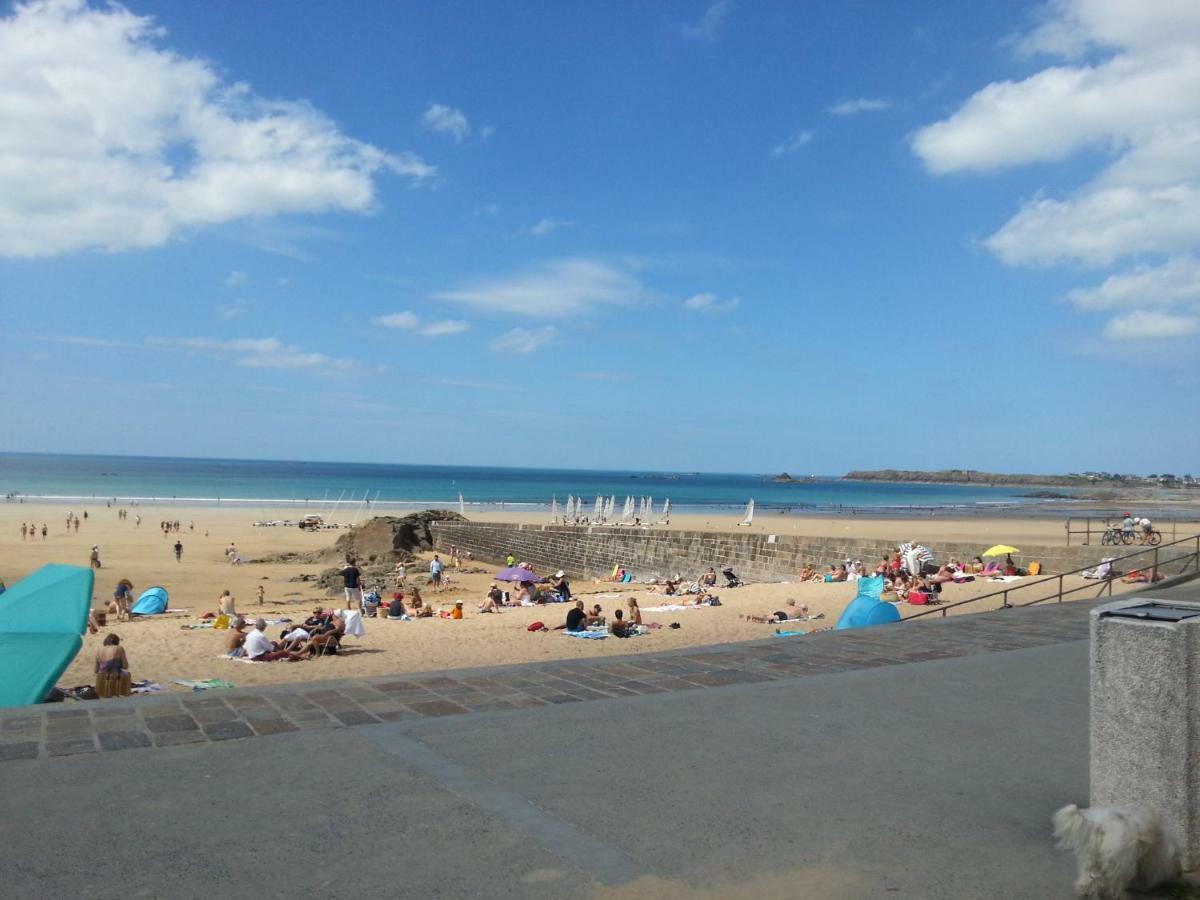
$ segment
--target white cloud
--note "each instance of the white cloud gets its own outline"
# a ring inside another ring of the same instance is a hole
[[[739,297],[734,297],[721,302],[713,293],[699,293],[683,301],[684,308],[690,311],[697,312],[720,313],[729,312],[737,308],[741,302]]]
[[[535,268],[507,276],[482,280],[458,289],[440,292],[434,296],[438,299],[460,304],[486,313],[518,315],[542,319],[582,315],[600,307],[632,305],[645,298],[648,292],[637,278],[627,270],[611,263],[587,258],[568,258],[547,263]]]
[[[356,366],[353,361],[333,358],[323,353],[305,351],[295,346],[287,344],[274,337],[262,338],[218,339],[194,337],[190,338],[165,338],[151,337],[146,339],[147,345],[209,352],[221,358],[231,357],[238,366],[257,368],[312,369],[328,371],[352,369]]]
[[[440,337],[463,333],[471,328],[471,323],[461,320],[439,320],[423,322],[417,314],[408,311],[404,311],[378,316],[372,319],[373,324],[382,327],[395,329],[416,331],[420,334],[427,337]]]
[[[245,283],[247,279],[246,273],[239,271],[232,271],[226,277],[223,282],[226,287],[236,287]]]
[[[694,23],[684,24],[680,29],[682,36],[688,39],[706,42],[712,42],[716,40],[731,8],[730,0],[715,0],[706,9],[699,20]]]
[[[1113,341],[1147,339],[1157,339],[1181,337],[1193,335],[1200,333],[1200,317],[1192,316],[1180,316],[1154,311],[1139,310],[1112,319],[1104,329],[1104,337]]]
[[[829,108],[829,112],[834,115],[843,117],[855,115],[859,113],[881,111],[890,108],[891,104],[889,100],[881,98],[856,98],[843,101]]]
[[[78,0],[32,0],[0,20],[0,108],[5,111],[0,148],[0,256],[39,257],[89,248],[116,250],[156,246],[189,229],[282,214],[368,211],[375,205],[375,176],[391,171],[419,181],[437,172],[411,153],[392,154],[344,135],[330,120],[306,103],[262,99],[244,84],[224,82],[213,64],[162,48],[164,33],[150,18],[138,16],[116,4],[93,8]]]
[[[1095,287],[1074,289],[1067,294],[1067,299],[1081,310],[1108,310],[1144,306],[1169,306],[1188,303],[1200,305],[1200,260],[1192,256],[1183,256],[1170,260],[1162,266],[1138,266],[1126,272],[1113,275]]]
[[[242,315],[249,310],[249,303],[243,299],[239,299],[230,303],[217,305],[217,314],[223,319],[227,321]]]
[[[528,229],[529,233],[539,237],[548,235],[559,229],[573,226],[577,223],[569,220],[563,220],[550,217],[545,217]]]
[[[482,216],[494,217],[499,213],[502,207],[500,203],[495,202],[478,207],[473,211],[473,215],[477,217]]]
[[[415,313],[404,311],[384,315],[376,317],[372,320],[375,325],[383,327],[398,329],[412,330],[418,327],[420,320]]]
[[[419,333],[428,337],[438,337],[458,334],[468,331],[471,327],[471,323],[461,320],[436,320],[420,326]]]
[[[785,141],[771,148],[770,153],[771,157],[779,157],[797,150],[809,143],[813,137],[813,133],[808,130],[801,130],[796,133]]]
[[[1191,333],[1193,318],[1136,307],[1185,306],[1184,313],[1195,313],[1196,256],[1200,251],[1200,3],[1171,0],[1054,0],[1043,8],[1039,26],[1014,43],[1023,54],[1051,54],[1064,60],[1018,81],[997,81],[980,89],[949,117],[917,131],[911,145],[931,173],[991,171],[1019,165],[1061,161],[1087,150],[1109,159],[1091,179],[1063,193],[1045,189],[1024,201],[1019,210],[982,244],[1009,265],[1053,265],[1071,262],[1106,268],[1129,256],[1141,260],[1137,268],[1111,275],[1099,286],[1072,290],[1066,298],[1081,310],[1125,310],[1108,324],[1104,335],[1113,339],[1165,337]]]
[[[514,328],[494,340],[491,345],[491,349],[496,352],[503,353],[528,354],[557,339],[559,332],[554,326],[545,326],[537,329]]]
[[[479,133],[481,139],[486,141],[492,137],[495,132],[495,127],[490,125],[485,125],[480,128]]]
[[[436,103],[430,103],[422,116],[422,121],[430,130],[451,135],[457,143],[468,137],[471,131],[471,127],[465,114],[461,110],[448,106]]]

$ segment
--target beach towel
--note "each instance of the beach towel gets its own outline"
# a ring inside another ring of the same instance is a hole
[[[338,612],[346,624],[344,634],[362,638],[365,634],[365,628],[362,621],[361,612],[350,610],[343,610]]]
[[[219,655],[218,659],[237,662],[252,664],[256,665],[261,663],[258,661],[252,660],[242,655],[236,656],[231,653]]]
[[[1013,575],[1011,576],[996,576],[986,579],[991,582],[996,582],[1007,583],[1020,580],[1022,576]]]
[[[604,639],[608,637],[607,632],[602,632],[580,631],[576,632],[568,631],[561,632],[569,637],[588,639]]]
[[[233,684],[218,678],[210,679],[187,679],[175,680],[174,683],[186,687],[190,687],[195,691],[199,691],[218,688],[225,689],[234,688]]]
[[[783,637],[800,636],[806,634],[806,632],[800,631],[783,631],[777,629],[772,636],[779,637]]]
[[[157,692],[161,692],[164,690],[161,684],[145,680],[136,682],[131,685],[131,693],[136,694],[140,694]]]
[[[659,612],[697,610],[705,607],[701,605],[682,605],[670,604],[666,605],[653,607],[642,607],[642,612]]]

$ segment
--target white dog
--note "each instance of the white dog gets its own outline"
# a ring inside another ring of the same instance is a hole
[[[1079,871],[1075,886],[1076,895],[1087,900],[1122,900],[1129,888],[1146,890],[1173,879],[1179,875],[1179,852],[1175,843],[1163,830],[1159,815],[1155,811],[1133,807],[1096,807],[1081,809],[1073,804],[1060,809],[1053,817],[1054,834],[1061,848],[1074,851]]]

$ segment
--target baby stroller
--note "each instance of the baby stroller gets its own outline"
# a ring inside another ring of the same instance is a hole
[[[726,588],[735,588],[743,585],[743,583],[734,572],[731,567],[723,568],[722,574],[726,579],[727,581]]]

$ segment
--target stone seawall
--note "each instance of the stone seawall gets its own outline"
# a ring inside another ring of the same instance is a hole
[[[615,564],[626,567],[641,581],[679,573],[694,577],[710,565],[719,570],[728,565],[749,581],[775,581],[792,578],[805,563],[826,566],[848,559],[860,559],[871,569],[894,545],[880,540],[715,532],[686,531],[632,527],[525,525],[503,523],[434,522],[431,529],[436,550],[446,553],[452,544],[483,562],[500,563],[510,552],[544,575],[562,567],[576,577],[608,576]],[[1042,546],[1026,546],[1014,558],[1021,567],[1036,559],[1042,563],[1044,573],[1064,572],[1097,563],[1102,557],[1122,555],[1134,548]],[[987,547],[975,544],[949,543],[930,545],[937,560],[969,559]],[[1152,564],[1152,552],[1123,564],[1124,570]]]

